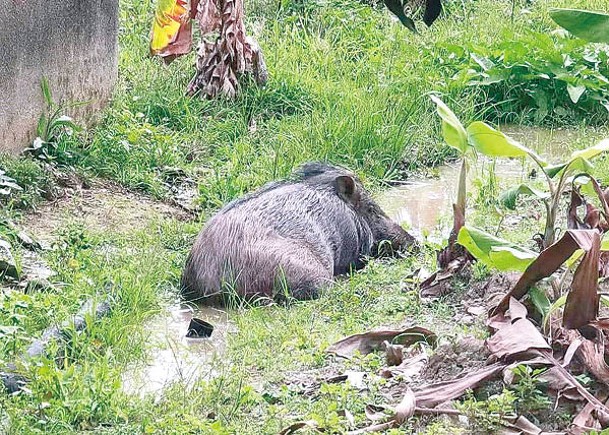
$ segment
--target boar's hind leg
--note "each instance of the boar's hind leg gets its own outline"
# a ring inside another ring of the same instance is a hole
[[[326,268],[315,258],[300,258],[296,261],[290,261],[284,264],[277,276],[275,295],[282,299],[288,291],[290,296],[298,300],[306,300],[318,298],[321,290],[332,282],[332,273]]]

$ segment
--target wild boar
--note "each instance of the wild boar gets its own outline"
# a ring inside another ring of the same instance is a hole
[[[294,298],[301,300],[317,298],[321,289],[330,284],[334,277],[364,267],[367,258],[376,257],[412,246],[415,239],[388,217],[375,202],[356,177],[346,169],[323,163],[307,163],[300,167],[289,180],[271,183],[254,192],[228,204],[210,219],[199,234],[187,260],[182,277],[182,290],[184,297],[190,300],[208,299],[215,300],[228,293],[248,299],[263,297],[282,299],[287,291]]]

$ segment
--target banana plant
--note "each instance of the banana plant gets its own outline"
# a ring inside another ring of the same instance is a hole
[[[466,129],[452,110],[439,98],[432,95],[431,98],[437,108],[437,112],[441,119],[441,125],[443,137],[446,144],[458,151],[461,159],[461,166],[457,194],[457,200],[453,205],[453,224],[447,248],[439,254],[439,266],[444,269],[450,262],[463,254],[463,249],[457,246],[457,241],[459,233],[465,224],[467,188],[467,176],[468,158],[474,158],[478,153],[491,158],[503,157],[514,158],[529,156],[541,165],[545,165],[541,158],[532,150],[512,139],[485,123],[480,121],[472,122]]]
[[[605,43],[609,43],[609,14],[591,11],[574,9],[556,8],[550,9],[550,16],[557,24],[576,36],[589,42]]]
[[[534,197],[542,201],[546,210],[546,220],[541,249],[546,249],[555,243],[557,228],[557,217],[561,200],[567,188],[576,189],[576,180],[583,178],[587,179],[588,192],[598,197],[602,209],[597,214],[603,213],[605,220],[609,217],[608,192],[603,192],[598,183],[590,173],[593,168],[591,160],[609,150],[609,139],[605,139],[593,146],[586,149],[573,152],[567,161],[556,165],[548,165],[539,158],[535,153],[525,152],[533,161],[537,163],[545,177],[548,188],[545,192],[525,184],[520,184],[504,192],[500,199],[504,206],[513,210],[517,207],[518,198],[524,196]],[[528,265],[539,255],[534,252],[493,236],[478,229],[464,226],[458,230],[457,243],[462,246],[475,258],[491,268],[503,271],[524,271]],[[477,137],[484,142],[492,142],[495,147],[507,141],[514,141],[502,133],[491,136],[487,135]],[[483,143],[478,143],[476,149],[489,156],[488,150]],[[574,214],[573,209],[581,204],[574,204],[572,199],[570,214]],[[470,133],[480,127],[468,128]],[[573,229],[577,229],[574,225],[568,225]]]
[[[556,165],[547,165],[537,158],[529,154],[532,159],[540,168],[546,180],[548,190],[543,192],[525,184],[521,184],[506,191],[501,198],[503,204],[509,209],[516,210],[517,199],[521,196],[533,196],[543,201],[546,211],[546,221],[542,241],[542,250],[555,243],[557,227],[556,223],[561,199],[575,176],[580,177],[586,175],[591,178],[590,174],[593,168],[592,160],[609,150],[609,139],[605,139],[593,146],[586,149],[573,152],[567,161]]]
[[[192,20],[197,21],[201,38],[197,52],[196,71],[187,88],[187,95],[199,94],[210,99],[222,95],[229,98],[235,97],[239,90],[242,77],[251,76],[260,87],[266,83],[268,74],[261,49],[253,37],[246,37],[244,18],[243,0],[159,0],[157,6],[151,34],[150,49],[152,55],[161,56],[167,64],[177,57],[187,53],[192,49]]]

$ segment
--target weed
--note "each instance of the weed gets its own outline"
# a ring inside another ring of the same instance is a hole
[[[80,106],[88,103],[74,103],[67,105],[60,105],[54,102],[47,79],[43,78],[41,81],[41,87],[42,93],[46,107],[44,112],[39,119],[36,132],[37,136],[30,148],[25,148],[25,152],[30,154],[41,160],[48,161],[55,159],[54,155],[63,136],[69,137],[82,130],[71,118],[63,113],[69,109]]]
[[[501,427],[501,423],[506,419],[515,417],[514,403],[516,398],[512,392],[506,389],[502,393],[488,397],[484,400],[478,400],[470,393],[464,401],[455,406],[468,417],[469,423],[469,427],[472,433],[494,433]]]
[[[479,97],[479,103],[486,115],[499,122],[573,122],[584,117],[591,123],[604,124],[607,119],[608,95],[605,85],[609,79],[607,64],[609,53],[604,47],[591,47],[581,40],[570,38],[563,35],[526,30],[518,41],[505,42],[501,37],[498,43],[490,46],[445,44],[442,58],[447,66],[454,69],[453,81],[461,86],[470,87]],[[479,94],[479,88],[485,92]]]
[[[516,378],[516,382],[510,388],[514,393],[516,397],[515,404],[516,411],[520,414],[534,414],[540,411],[551,409],[552,402],[547,393],[543,388],[546,384],[537,377],[546,369],[534,369],[529,366],[520,365],[513,370]]]

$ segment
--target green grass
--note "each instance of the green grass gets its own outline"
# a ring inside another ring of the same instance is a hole
[[[451,14],[417,36],[397,24],[384,9],[376,9],[355,1],[340,0],[305,2],[290,0],[280,3],[248,2],[248,31],[260,41],[271,75],[265,89],[247,85],[236,101],[208,101],[184,96],[185,87],[193,72],[194,53],[166,66],[148,55],[148,33],[154,7],[150,1],[134,2],[126,0],[121,3],[121,35],[120,79],[115,97],[100,126],[84,138],[65,140],[59,152],[64,162],[87,168],[93,173],[160,196],[165,193],[157,172],[166,165],[186,168],[198,180],[201,205],[213,208],[266,182],[289,173],[295,165],[308,160],[327,160],[349,166],[374,183],[403,178],[414,170],[442,162],[449,152],[438,140],[438,125],[427,93],[440,92],[465,123],[483,113],[493,118],[494,103],[485,106],[486,90],[468,85],[456,77],[455,65],[445,56],[447,43],[466,48],[491,46],[507,41],[530,39],[530,31],[548,33],[557,27],[547,18],[547,3],[538,2],[529,7],[530,13],[517,15],[514,23],[509,22],[509,1],[456,2],[447,4]],[[580,3],[602,9],[604,1]]]
[[[427,94],[438,91],[466,124],[482,115],[496,120],[499,106],[489,103],[487,91],[453,79],[458,65],[442,61],[447,43],[486,48],[527,37],[531,31],[548,33],[555,28],[546,15],[549,5],[605,9],[606,0],[534,2],[527,14],[518,13],[513,24],[509,20],[510,1],[448,1],[449,16],[415,36],[392,20],[387,12],[356,1],[251,0],[248,4],[248,31],[259,38],[271,76],[265,89],[247,86],[235,101],[207,101],[182,95],[192,72],[193,54],[165,66],[147,55],[148,34],[153,8],[151,1],[121,1],[120,78],[115,95],[100,124],[85,134],[62,138],[55,156],[59,166],[72,166],[79,174],[110,179],[160,198],[168,195],[160,173],[165,166],[184,168],[197,182],[201,203],[208,212],[268,181],[288,174],[297,163],[318,158],[353,167],[372,188],[442,162],[451,154],[441,143],[438,120]],[[323,384],[313,397],[303,394],[304,387],[292,381],[310,372],[309,380],[350,369],[375,373],[384,361],[377,353],[350,361],[336,361],[325,353],[327,346],[343,336],[384,325],[419,324],[429,326],[448,342],[460,334],[484,334],[475,327],[453,325],[459,294],[432,302],[421,301],[404,278],[420,267],[434,268],[433,254],[427,246],[419,256],[385,262],[377,261],[348,279],[342,279],[319,300],[282,306],[233,308],[229,315],[239,331],[230,337],[226,354],[213,365],[219,376],[189,386],[178,383],[160,400],[127,395],[121,391],[121,375],[132,363],[150,357],[145,322],[163,310],[176,293],[183,261],[201,224],[169,218],[148,220],[143,229],[91,228],[68,218],[56,235],[56,248],[42,255],[57,272],[55,290],[31,294],[6,290],[0,291],[0,325],[11,328],[0,329],[0,367],[16,358],[45,327],[70,317],[85,299],[111,297],[115,307],[111,316],[91,325],[87,333],[74,336],[63,353],[63,368],[51,356],[25,364],[23,369],[34,378],[27,391],[11,398],[0,394],[0,433],[104,434],[273,433],[295,421],[313,419],[330,432],[344,430],[347,423],[341,412],[348,409],[362,425],[365,403],[382,403],[383,379],[370,377],[367,391],[362,393],[344,384]],[[30,159],[2,157],[0,165],[26,189],[2,210],[14,217],[14,208],[35,206],[53,187],[53,178],[41,163]],[[470,200],[478,208],[471,221],[487,230],[495,229],[500,217],[493,215],[494,201],[474,189]],[[590,130],[584,117],[576,120],[581,138],[567,148],[585,147],[606,133],[606,129]],[[515,241],[525,243],[541,224],[533,217],[508,235]],[[447,433],[454,430],[437,421],[429,423],[428,433]],[[597,163],[598,175],[607,183],[607,160]],[[415,432],[420,422],[406,422],[402,430]],[[483,173],[477,187],[484,190],[489,180]]]

